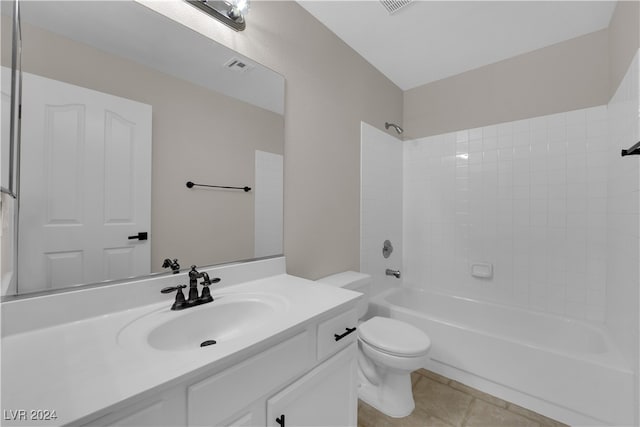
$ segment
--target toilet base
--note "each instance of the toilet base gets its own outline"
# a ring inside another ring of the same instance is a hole
[[[375,385],[368,381],[360,369],[359,372],[359,380],[358,397],[364,402],[388,416],[395,418],[400,418],[405,417],[411,414],[415,407],[412,390],[410,373],[406,371],[398,371],[390,369],[381,374],[381,380],[379,385]]]

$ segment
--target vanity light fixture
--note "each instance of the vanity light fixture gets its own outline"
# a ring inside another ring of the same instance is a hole
[[[249,0],[186,0],[188,3],[220,21],[236,31],[243,31],[246,27],[246,22],[245,17],[249,9]]]

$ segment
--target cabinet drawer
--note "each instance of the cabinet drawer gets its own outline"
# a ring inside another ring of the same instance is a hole
[[[192,385],[187,388],[188,416],[188,425],[216,425],[244,408],[249,404],[307,369],[312,361],[311,346],[312,342],[311,335],[306,331],[222,372]]]
[[[356,310],[350,310],[323,322],[318,325],[318,334],[317,359],[321,360],[343,348],[349,344],[355,342],[357,337],[357,317]]]

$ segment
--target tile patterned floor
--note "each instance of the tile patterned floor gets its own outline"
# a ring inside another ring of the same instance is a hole
[[[429,371],[422,369],[411,374],[416,408],[410,416],[403,418],[391,418],[381,413],[365,403],[359,401],[358,412],[358,427],[567,427],[565,425],[536,413],[502,400]]]

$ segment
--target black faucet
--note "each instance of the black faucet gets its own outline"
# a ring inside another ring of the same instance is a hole
[[[165,259],[162,265],[162,268],[171,268],[173,272],[173,274],[178,274],[180,269],[180,266],[178,262],[178,259],[174,259],[172,260],[168,258],[166,259]]]
[[[198,289],[197,287],[198,283],[198,279],[203,277],[204,274],[197,271],[195,265],[192,265],[190,270],[188,274],[189,276],[189,296],[187,302],[189,304],[192,306],[195,305],[202,303],[197,301],[199,301]],[[209,285],[205,285],[205,289],[206,287]]]
[[[189,273],[189,290],[188,299],[185,299],[182,289],[186,288],[186,285],[180,285],[173,287],[168,287],[161,290],[162,293],[168,293],[177,291],[176,298],[170,310],[179,310],[207,303],[212,302],[213,298],[210,293],[209,286],[213,283],[218,283],[222,279],[218,278],[210,279],[209,275],[205,272],[198,272],[195,265],[192,265]],[[203,288],[201,294],[198,296],[198,279],[203,278],[202,284]]]

